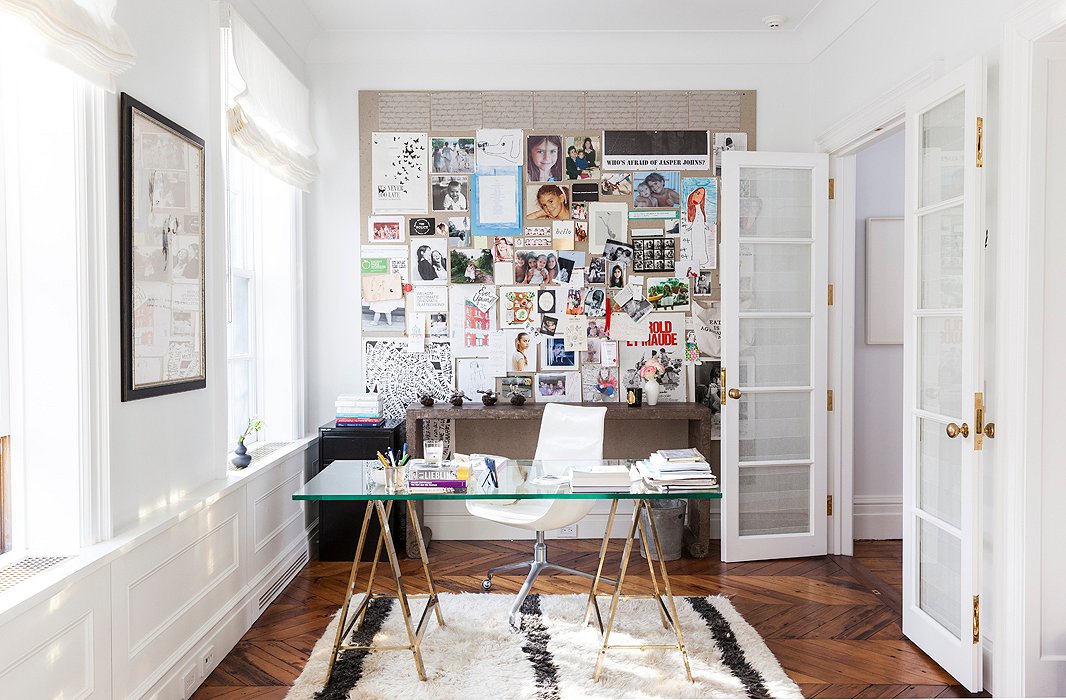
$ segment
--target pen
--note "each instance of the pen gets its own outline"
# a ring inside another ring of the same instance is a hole
[[[407,463],[409,459],[409,455],[405,454],[402,459],[399,466],[403,466]]]
[[[407,456],[407,442],[405,442],[403,446],[402,456]]]
[[[377,456],[383,465],[383,466],[388,467],[388,464],[385,458],[380,451],[377,451]]]
[[[395,463],[394,458],[394,454],[392,449],[391,446],[387,448],[387,454],[390,462],[394,465]]]

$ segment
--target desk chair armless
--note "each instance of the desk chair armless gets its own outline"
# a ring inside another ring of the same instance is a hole
[[[575,524],[589,513],[597,500],[557,500],[523,499],[509,504],[498,504],[482,501],[466,501],[466,507],[471,514],[495,522],[536,532],[533,560],[491,568],[482,584],[483,589],[488,590],[492,588],[492,577],[496,572],[526,567],[530,570],[513,606],[509,618],[512,628],[517,629],[520,609],[538,575],[548,568],[593,579],[594,575],[547,561],[545,531]],[[540,428],[535,459],[599,460],[603,458],[603,439],[606,408],[573,406],[553,403],[545,406]]]

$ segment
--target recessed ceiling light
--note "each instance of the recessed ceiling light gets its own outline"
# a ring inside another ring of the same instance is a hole
[[[772,15],[769,15],[763,18],[764,23],[769,29],[774,30],[778,29],[788,21],[788,17],[784,15],[776,14]]]

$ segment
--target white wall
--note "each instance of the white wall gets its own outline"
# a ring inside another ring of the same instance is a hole
[[[113,379],[108,387],[110,408],[110,495],[113,531],[121,533],[156,508],[175,501],[198,486],[225,474],[227,454],[235,437],[226,435],[226,377],[225,248],[222,170],[222,124],[217,3],[210,0],[184,0],[180,3],[161,0],[118,0],[115,18],[129,35],[137,53],[136,65],[117,79],[118,92],[126,92],[206,140],[206,229],[205,233],[207,389],[122,403],[119,376],[120,303],[118,250],[119,232],[118,194],[118,98],[110,99],[106,111],[108,205],[108,240],[113,242],[107,261],[107,278],[111,280],[108,328]],[[231,3],[298,76],[306,72],[293,49],[248,0]]]
[[[904,169],[905,135],[903,129],[886,137],[856,153],[855,251],[854,438],[854,512],[853,525],[855,539],[885,539],[902,537],[902,416],[903,356],[902,345],[867,345],[865,341],[866,323],[866,252],[865,237],[866,219],[873,217],[902,217],[904,213]]]
[[[339,58],[312,48],[309,69],[312,88],[312,110],[321,176],[312,189],[306,263],[308,342],[308,429],[332,419],[336,394],[359,389],[361,371],[359,293],[357,269],[359,232],[369,212],[359,212],[357,91],[364,89],[516,90],[549,89],[571,90],[648,89],[678,90],[753,89],[757,91],[757,133],[759,150],[810,151],[813,147],[806,121],[806,67],[801,65],[715,65],[713,47],[706,47],[706,62],[683,66],[658,64],[671,47],[634,42],[631,34],[616,35],[618,61],[605,70],[602,53],[573,51],[570,35],[561,35],[544,49],[546,55],[570,56],[567,65],[546,69],[543,64],[528,61],[528,44],[516,41],[492,55],[491,61],[475,65],[457,61],[424,60],[404,50],[358,52],[362,37],[352,36]],[[658,56],[652,62],[638,63],[637,56]],[[398,46],[413,41],[408,37],[397,38]]]

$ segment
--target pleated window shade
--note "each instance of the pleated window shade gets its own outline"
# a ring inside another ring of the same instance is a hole
[[[230,12],[230,23],[233,66],[237,74],[229,79],[230,84],[243,84],[243,89],[234,96],[227,110],[229,134],[235,147],[283,181],[305,191],[318,174],[315,158],[317,147],[311,134],[309,90],[282,62],[236,13]]]
[[[136,54],[126,33],[114,20],[115,0],[0,0],[0,12],[20,18],[43,38],[49,57],[66,66],[88,80],[110,91],[115,92],[115,77],[135,64]]]

